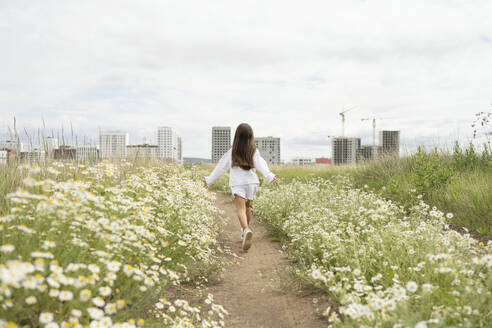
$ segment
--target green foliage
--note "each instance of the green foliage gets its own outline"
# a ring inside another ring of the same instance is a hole
[[[445,162],[436,149],[432,152],[428,154],[419,146],[417,153],[413,155],[414,169],[410,176],[410,181],[411,183],[419,194],[426,195],[430,192],[439,188],[447,184],[454,173],[449,164]]]
[[[478,153],[471,142],[468,148],[462,149],[457,142],[454,148],[452,159],[452,166],[457,172],[461,172],[469,170],[484,169],[489,168],[492,160],[492,153],[490,148],[488,145],[484,144],[482,153]]]
[[[428,202],[440,208],[444,208],[447,211],[452,212],[454,216],[451,222],[456,227],[463,227],[472,231],[475,231],[485,236],[492,236],[492,173],[480,170],[469,170],[471,171],[457,173],[446,186],[435,191],[428,196]]]

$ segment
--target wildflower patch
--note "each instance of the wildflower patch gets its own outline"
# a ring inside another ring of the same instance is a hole
[[[491,323],[490,312],[492,305],[492,244],[481,245],[467,234],[461,234],[449,228],[447,222],[450,217],[419,200],[409,211],[368,191],[356,189],[345,178],[340,177],[331,180],[317,179],[302,182],[297,181],[274,188],[264,189],[255,201],[254,211],[283,241],[291,256],[300,266],[299,274],[341,303],[340,309],[328,309],[323,313],[334,326],[387,326],[391,327],[462,326],[487,326]]]
[[[172,166],[131,168],[132,172],[121,181],[119,173],[120,167],[107,163],[89,167],[78,167],[82,180],[59,181],[57,169],[66,164],[56,164],[48,170],[26,167],[29,173],[21,188],[7,196],[11,209],[9,214],[0,218],[0,327],[32,326],[55,327],[121,327],[156,326],[156,319],[160,326],[222,326],[225,309],[208,298],[203,309],[191,306],[184,300],[168,301],[162,298],[167,287],[192,280],[207,279],[198,272],[192,272],[192,267],[211,268],[218,266],[220,260],[216,253],[216,236],[219,230],[218,212],[212,194],[206,192],[199,183],[190,178],[189,173]]]

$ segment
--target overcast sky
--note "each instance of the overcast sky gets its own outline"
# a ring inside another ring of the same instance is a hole
[[[141,1],[79,1],[14,1],[0,0],[0,138],[6,138],[15,114],[19,129],[32,130],[43,127],[42,117],[48,130],[73,129],[80,139],[97,141],[98,130],[128,130],[132,144],[152,140],[157,126],[173,126],[183,138],[184,156],[210,157],[212,125],[230,126],[234,129],[241,121],[252,124],[256,136],[276,136],[282,139],[282,159],[289,159],[295,156],[330,156],[329,136],[342,133],[339,112],[344,108],[356,107],[347,113],[346,135],[362,137],[363,143],[372,143],[371,123],[360,119],[366,117],[388,118],[377,122],[377,129],[401,129],[403,147],[413,148],[416,144],[445,145],[456,139],[468,141],[472,133],[470,126],[477,111],[492,111],[492,0],[434,0],[252,1]]]

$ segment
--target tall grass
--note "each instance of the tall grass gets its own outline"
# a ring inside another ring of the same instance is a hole
[[[486,239],[492,237],[492,153],[487,145],[480,153],[470,144],[466,149],[456,145],[453,152],[449,153],[436,150],[428,151],[420,148],[416,154],[403,158],[387,158],[382,160],[361,165],[350,173],[356,186],[362,188],[366,186],[386,197],[406,206],[412,206],[415,202],[414,194],[420,195],[423,200],[430,204],[438,206],[441,210],[455,214],[451,224],[457,227],[463,227],[483,235]]]
[[[428,197],[428,201],[436,206],[454,214],[453,224],[458,227],[463,227],[477,232],[488,238],[492,237],[492,173],[488,173],[480,170],[475,170],[467,172],[462,172],[453,177],[447,185],[431,193]]]
[[[10,163],[7,165],[0,165],[0,215],[5,215],[7,212],[7,201],[5,195],[14,191],[20,184],[23,178],[21,171],[16,163]]]

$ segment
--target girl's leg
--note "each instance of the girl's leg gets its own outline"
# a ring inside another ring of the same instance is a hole
[[[249,226],[252,218],[252,212],[250,206],[250,200],[248,200],[245,202],[246,208],[246,213],[248,226]]]
[[[245,229],[248,227],[248,220],[247,220],[245,199],[237,195],[234,195],[235,197],[234,201],[237,209],[237,214],[242,228]]]

